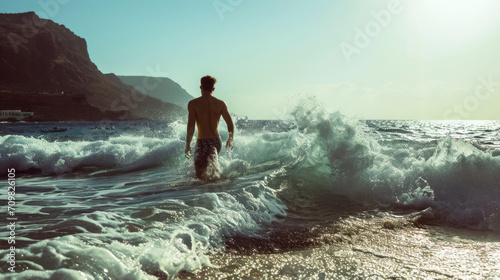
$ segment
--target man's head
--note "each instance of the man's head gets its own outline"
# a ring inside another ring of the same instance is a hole
[[[215,89],[214,86],[217,81],[214,77],[208,75],[201,78],[201,84],[200,88],[202,91],[202,93],[211,93]]]

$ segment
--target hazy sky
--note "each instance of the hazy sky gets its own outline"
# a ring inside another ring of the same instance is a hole
[[[152,0],[145,1],[78,0],[1,0],[0,12],[17,12],[34,11],[42,17],[51,19],[69,28],[76,34],[86,39],[91,59],[102,72],[123,75],[143,75],[166,76],[176,81],[193,96],[199,96],[199,77],[209,73],[218,79],[215,95],[226,101],[231,112],[253,118],[279,118],[303,95],[316,96],[330,111],[339,110],[355,117],[373,119],[500,119],[500,1],[494,0],[363,0],[317,0],[313,1],[283,0]]]

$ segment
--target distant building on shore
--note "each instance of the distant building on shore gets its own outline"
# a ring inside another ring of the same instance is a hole
[[[23,112],[20,110],[0,110],[0,120],[22,120],[34,116],[34,112]]]

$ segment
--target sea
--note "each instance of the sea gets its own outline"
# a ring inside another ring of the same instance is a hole
[[[338,279],[500,279],[500,121],[427,121],[362,120],[334,111],[327,111],[318,101],[308,100],[292,107],[280,121],[239,120],[232,149],[223,147],[218,159],[218,169],[212,181],[196,180],[193,161],[185,157],[186,121],[29,122],[0,123],[0,172],[2,180],[1,279]],[[228,136],[226,125],[221,121],[220,133],[224,144]]]

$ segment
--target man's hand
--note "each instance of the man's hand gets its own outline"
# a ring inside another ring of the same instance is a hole
[[[186,158],[190,159],[191,155],[191,151],[190,146],[186,146],[185,150],[185,154]]]
[[[232,148],[233,144],[232,146],[233,138],[231,137],[227,140],[226,144],[226,148]]]

